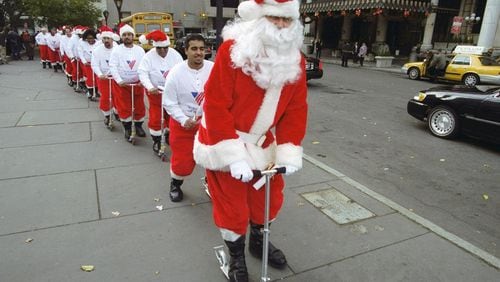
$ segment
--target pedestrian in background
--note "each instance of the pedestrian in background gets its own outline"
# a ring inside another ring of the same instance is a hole
[[[321,39],[317,39],[316,46],[315,45],[316,49],[316,58],[319,59],[321,58],[322,47],[323,43],[322,43]]]
[[[342,46],[341,57],[342,55],[342,62],[341,66],[344,67],[348,67],[348,60],[352,55],[353,52],[351,44],[350,45],[349,41],[346,41]]]
[[[7,28],[2,28],[0,32],[0,64],[7,64],[8,62],[6,56],[6,42]]]
[[[358,55],[359,61],[361,68],[363,65],[364,59],[367,53],[367,48],[366,43],[363,42],[360,48],[359,49]]]
[[[11,28],[7,35],[7,45],[11,52],[11,57],[15,60],[21,60],[21,52],[22,48],[21,39],[19,35],[15,29]]]
[[[25,28],[22,33],[21,36],[21,40],[25,50],[25,53],[28,58],[28,60],[33,60],[34,56],[34,38],[27,28]]]
[[[358,55],[359,51],[359,47],[358,42],[355,42],[353,48],[353,63],[358,63],[359,57]]]

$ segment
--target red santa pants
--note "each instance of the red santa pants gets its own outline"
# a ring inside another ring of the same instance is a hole
[[[180,123],[175,120],[171,118],[169,123],[170,132],[169,137],[169,141],[171,152],[171,171],[176,175],[181,177],[188,176],[193,172],[195,166],[195,162],[193,156],[193,146],[196,133],[199,127],[197,126],[189,130],[182,127]]]
[[[49,56],[49,59],[52,65],[53,64],[60,63],[61,61],[60,53],[58,48],[54,50],[47,48]]]
[[[214,221],[217,227],[227,229],[241,235],[246,233],[249,221],[256,224],[264,224],[265,190],[264,185],[257,191],[252,185],[257,180],[253,180],[247,183],[242,182],[233,178],[229,172],[206,170],[208,185],[212,201]],[[283,204],[283,194],[284,182],[281,175],[276,175],[271,178],[270,205],[270,220],[275,219]]]
[[[112,85],[117,83],[112,79],[100,79],[100,77],[97,81],[97,85],[101,96],[99,103],[99,107],[105,116],[110,115],[113,108],[116,103],[116,94],[115,96],[113,92],[109,92],[112,91]],[[110,100],[110,94],[111,96],[111,103]],[[111,84],[111,89],[110,87]]]
[[[72,72],[73,64],[72,65],[71,61],[67,55],[66,54],[63,56],[63,60],[65,64],[65,71],[66,75],[70,76],[72,77],[73,70]]]
[[[124,86],[122,87],[115,83],[112,86],[113,95],[116,95],[116,108],[117,106],[119,116],[122,121],[127,122],[134,120],[135,121],[143,121],[145,116],[144,92],[144,88],[141,86],[134,86],[134,108],[135,106],[133,117],[132,116],[132,86]]]
[[[39,45],[40,60],[43,62],[47,62],[49,61],[48,50],[48,46],[46,45]]]
[[[82,65],[85,78],[86,79],[85,82],[87,88],[91,88],[94,87],[98,79],[96,75],[94,73],[91,67],[90,63],[88,64],[84,64]]]
[[[72,74],[72,80],[76,82],[77,80],[80,81],[81,81],[84,76],[82,68],[82,62],[77,59],[76,59],[72,61],[72,71],[71,76]]]
[[[150,94],[148,91],[149,111],[149,118],[148,125],[151,136],[161,136],[162,132],[161,131],[161,111],[163,110],[164,117],[163,124],[164,128],[169,128],[169,116],[163,109],[162,102],[162,94]]]

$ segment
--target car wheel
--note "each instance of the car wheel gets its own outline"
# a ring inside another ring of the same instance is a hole
[[[438,106],[431,110],[428,116],[428,126],[432,134],[438,137],[442,138],[451,139],[457,136],[459,131],[459,122],[456,113],[450,108],[443,106]]]
[[[416,80],[420,78],[420,70],[418,68],[414,67],[413,67],[408,70],[408,75],[409,79],[414,80]]]
[[[479,78],[476,74],[468,73],[470,74],[465,74],[463,78],[463,82],[466,86],[471,87],[473,87],[479,84]]]

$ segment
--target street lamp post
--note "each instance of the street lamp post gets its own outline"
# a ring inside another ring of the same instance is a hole
[[[478,23],[481,19],[481,18],[474,13],[473,12],[470,16],[466,16],[465,19],[464,19],[467,25],[467,31],[466,29],[467,36],[467,40],[473,42],[473,41],[470,35],[472,31],[474,24]]]
[[[123,2],[123,0],[114,0],[114,2],[118,12],[118,17],[120,23],[121,21],[121,10]]]
[[[103,14],[105,20],[105,24],[107,27],[108,23],[109,11],[105,10],[104,9]]]

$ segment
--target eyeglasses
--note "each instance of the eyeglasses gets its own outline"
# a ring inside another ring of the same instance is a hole
[[[168,49],[168,45],[167,47],[161,47],[157,46],[156,49]]]

